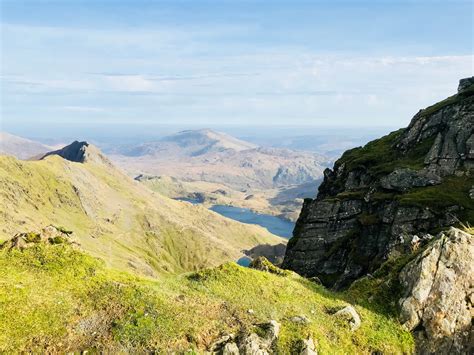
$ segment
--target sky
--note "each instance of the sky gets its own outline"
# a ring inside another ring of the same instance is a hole
[[[139,0],[43,1],[1,0],[1,129],[30,135],[42,129],[50,132],[98,127],[151,127],[155,125],[212,126],[220,125],[275,126],[353,127],[361,130],[372,127],[404,127],[418,110],[455,93],[459,78],[472,76],[474,71],[473,42],[473,1],[356,1],[225,1],[147,1]]]

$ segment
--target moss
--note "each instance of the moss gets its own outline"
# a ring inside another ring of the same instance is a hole
[[[289,276],[293,273],[287,270],[284,270],[274,265],[264,257],[260,256],[253,260],[252,261],[249,266],[250,268],[270,273],[281,276]]]
[[[68,241],[69,240],[65,237],[61,236],[56,236],[49,239],[49,240],[51,244],[58,244],[67,243]]]
[[[398,301],[402,295],[402,287],[398,279],[398,276],[403,267],[417,255],[421,251],[411,254],[406,254],[395,258],[391,258],[382,264],[373,274],[360,279],[354,282],[351,286],[345,293],[349,300],[353,302],[356,300],[367,307],[372,308],[379,312],[393,315],[395,318],[399,313]]]
[[[25,233],[23,237],[27,243],[37,243],[41,242],[41,236],[39,233],[29,232],[30,233]]]
[[[452,176],[444,178],[442,183],[438,185],[413,189],[406,193],[396,196],[401,205],[408,206],[427,207],[436,212],[444,212],[446,208],[453,206],[458,206],[463,210],[457,211],[452,212],[459,216],[460,222],[467,223],[473,223],[474,219],[474,202],[469,196],[469,192],[474,184],[474,177],[460,176]]]
[[[401,129],[388,135],[368,143],[363,147],[356,148],[345,152],[342,156],[335,164],[340,165],[345,164],[345,171],[350,171],[360,169],[366,171],[374,177],[379,177],[387,174],[398,168],[410,168],[416,170],[423,168],[424,164],[424,158],[429,151],[434,141],[434,136],[426,138],[410,149],[407,154],[403,154],[394,147],[394,145],[405,129]]]
[[[346,200],[363,199],[367,190],[363,189],[365,190],[353,191],[345,191],[340,193],[335,196],[335,199],[344,200]]]

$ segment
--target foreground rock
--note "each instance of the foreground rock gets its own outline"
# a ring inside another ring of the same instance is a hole
[[[280,324],[274,320],[271,320],[270,322],[258,325],[258,328],[260,328],[259,335],[255,333],[240,334],[239,336],[227,335],[218,340],[212,347],[213,354],[232,355],[237,355],[241,354],[250,355],[261,355],[274,354],[276,350],[275,348],[280,330]]]
[[[400,301],[401,311],[401,320],[406,327],[414,332],[417,342],[418,352],[423,353],[454,354],[465,353],[474,354],[474,335],[472,327],[472,319],[474,308],[474,236],[457,229],[452,228],[437,240],[403,269],[400,275],[400,281],[405,291],[403,297]]]
[[[412,236],[416,235],[423,240],[423,236],[437,229],[444,229],[460,221],[473,223],[474,217],[474,205],[470,197],[474,183],[474,78],[461,81],[458,94],[417,113],[407,128],[392,133],[365,146],[347,151],[335,164],[333,170],[327,169],[316,199],[306,199],[294,231],[294,236],[288,243],[285,257],[282,267],[296,272],[307,277],[317,276],[325,286],[341,289],[348,287],[352,282],[378,269],[390,257],[413,252]]]
[[[39,232],[35,232],[19,233],[15,235],[12,239],[7,241],[0,246],[0,248],[15,249],[20,249],[20,250],[42,243],[56,244],[69,243],[71,242],[72,231],[69,231],[61,227],[56,227],[51,225],[44,228]]]
[[[361,320],[359,315],[354,308],[354,307],[349,305],[343,308],[335,313],[334,316],[344,320],[348,322],[350,327],[351,331],[355,331],[359,328],[361,324]]]

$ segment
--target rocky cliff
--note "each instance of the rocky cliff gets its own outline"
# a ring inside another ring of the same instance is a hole
[[[399,278],[404,290],[400,303],[401,311],[400,318],[405,327],[413,331],[417,344],[417,352],[431,354],[472,354],[474,350],[474,331],[471,324],[474,301],[474,239],[472,235],[452,227],[430,245],[401,271]]]
[[[294,237],[289,241],[283,267],[309,277],[316,276],[327,286],[344,289],[355,280],[377,269],[391,255],[399,255],[410,251],[423,241],[426,235],[460,222],[474,224],[474,77],[461,80],[458,93],[417,113],[407,128],[401,129],[361,147],[346,151],[332,169],[325,169],[324,180],[315,199],[306,199],[294,232]]]

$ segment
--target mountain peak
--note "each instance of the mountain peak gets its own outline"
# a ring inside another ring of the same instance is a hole
[[[95,162],[104,163],[108,165],[112,165],[108,159],[103,155],[99,149],[85,141],[75,141],[70,144],[60,149],[49,152],[40,158],[43,159],[52,155],[57,155],[69,161],[78,163]]]

